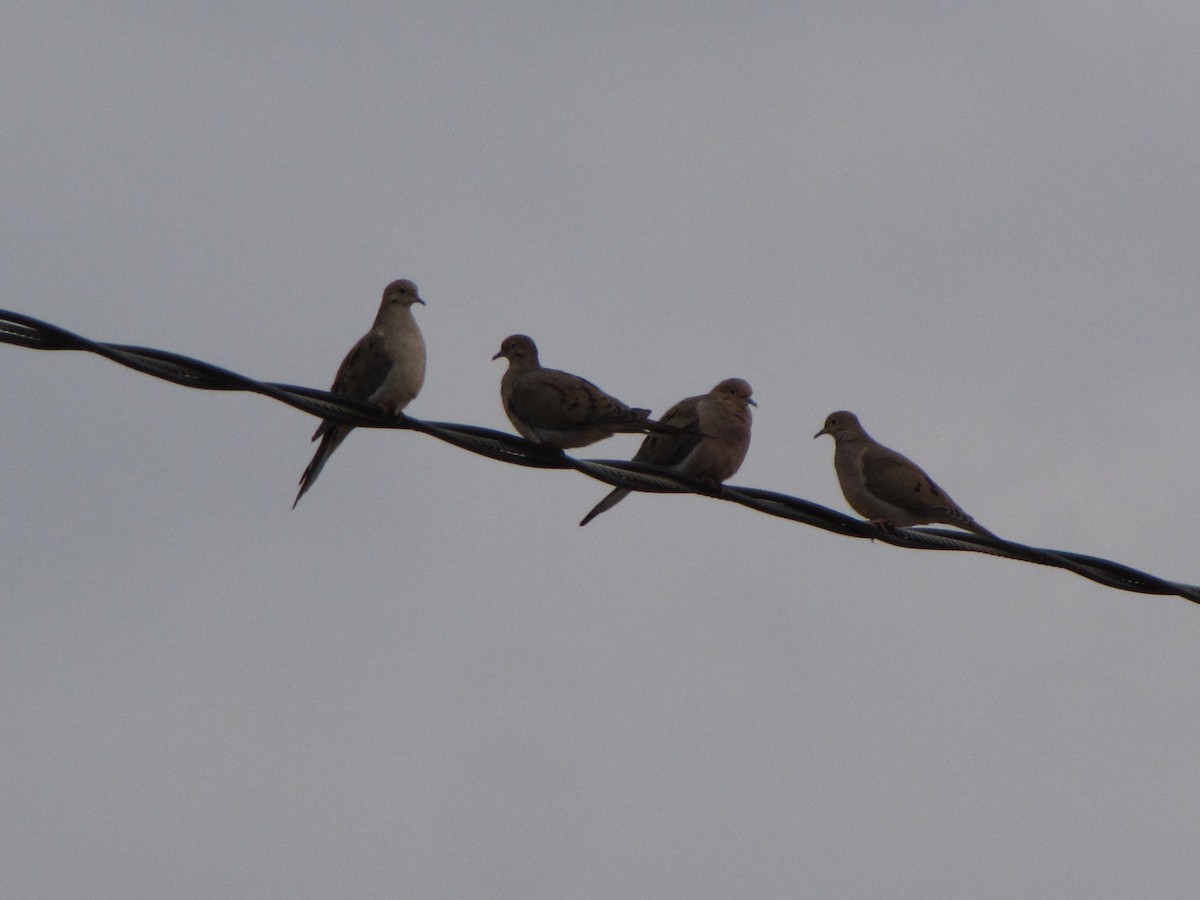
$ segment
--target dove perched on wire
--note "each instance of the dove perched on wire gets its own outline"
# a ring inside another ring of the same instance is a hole
[[[753,399],[751,384],[740,378],[727,378],[705,394],[686,398],[671,406],[660,420],[662,424],[681,429],[678,434],[651,434],[646,437],[634,457],[634,461],[654,464],[696,478],[720,484],[737,472],[746,455],[750,444],[752,417],[750,406],[758,406]],[[578,523],[583,526],[624,499],[631,490],[617,487],[606,496]]]
[[[492,359],[506,358],[509,364],[501,380],[500,390],[503,409],[517,432],[528,440],[558,449],[582,447],[621,432],[641,433],[658,430],[674,433],[677,429],[662,426],[648,418],[650,410],[630,407],[579,376],[540,366],[536,344],[527,336],[518,334],[507,337]]]
[[[823,427],[813,438],[828,434],[835,439],[834,467],[843,493],[850,506],[873,523],[882,527],[902,527],[924,524],[946,524],[997,540],[997,536],[979,524],[950,498],[920,467],[904,456],[878,443],[867,434],[854,414],[847,411],[837,411],[828,416]]]
[[[330,392],[376,405],[387,415],[397,415],[421,390],[425,376],[426,354],[424,341],[411,309],[413,304],[426,302],[419,295],[417,286],[411,281],[403,279],[391,282],[384,290],[378,313],[371,328],[352,348],[338,369]],[[320,439],[319,446],[300,479],[300,487],[292,508],[313,484],[330,456],[354,427],[326,419],[317,429],[312,439]]]

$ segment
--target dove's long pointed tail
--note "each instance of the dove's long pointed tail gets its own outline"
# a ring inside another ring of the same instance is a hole
[[[995,534],[978,523],[971,517],[967,516],[965,521],[960,525],[967,530],[982,536],[998,541],[1002,540]]]
[[[632,491],[624,488],[616,488],[607,495],[594,507],[589,512],[579,523],[581,527],[586,525],[593,519],[600,514],[610,509],[627,496]]]
[[[975,519],[960,508],[955,507],[949,511],[949,515],[945,519],[941,520],[942,524],[952,525],[973,533],[998,541],[1002,540],[995,534],[978,523]]]
[[[300,487],[292,506],[293,510],[303,495],[307,492],[319,475],[328,459],[348,434],[351,429],[344,426],[332,426],[322,434],[319,430],[320,443],[312,459],[299,480]]]

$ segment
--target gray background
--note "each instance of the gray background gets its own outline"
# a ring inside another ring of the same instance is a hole
[[[190,392],[89,356],[1,347],[0,894],[6,897],[588,897],[1171,898],[1193,896],[1200,879],[1200,609],[1182,600],[1123,594],[1061,572],[975,555],[920,553],[842,538],[697,497],[633,497],[583,530],[575,524],[605,488],[578,475],[503,467],[412,433],[356,431],[294,513],[289,509],[315,421],[259,396]],[[410,4],[38,2],[10,3],[0,35],[0,303],[99,339],[168,348],[266,379],[325,387],[393,277],[416,279],[431,362],[412,415],[505,428],[491,354],[515,330],[535,336],[546,363],[579,372],[630,403],[659,410],[732,374],[752,381],[760,404],[750,456],[735,480],[845,508],[831,471],[832,442],[810,439],[830,410],[853,408],[878,439],[916,458],[982,523],[1014,540],[1107,556],[1176,580],[1200,581],[1197,545],[1200,6],[1177,3]],[[629,456],[638,442],[623,436],[582,455]]]

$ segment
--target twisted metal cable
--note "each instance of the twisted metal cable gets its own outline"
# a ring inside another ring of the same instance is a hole
[[[802,523],[845,536],[880,541],[902,548],[983,553],[1067,570],[1092,581],[1129,592],[1178,596],[1200,605],[1200,586],[1171,582],[1115,562],[1082,554],[1038,548],[1003,540],[993,540],[970,533],[933,528],[883,528],[797,497],[757,488],[714,484],[643,463],[623,460],[581,460],[514,435],[472,425],[419,420],[403,414],[390,418],[372,405],[316,389],[271,382],[261,382],[200,360],[157,349],[92,341],[38,319],[0,309],[0,342],[42,350],[73,350],[90,352],[149,375],[194,389],[256,392],[322,419],[327,418],[358,427],[393,428],[418,431],[467,451],[511,464],[548,469],[573,469],[610,485],[648,493],[694,493],[742,505],[762,513]]]

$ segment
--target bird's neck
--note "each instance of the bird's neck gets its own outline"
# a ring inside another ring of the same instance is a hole
[[[509,372],[515,375],[536,371],[542,368],[537,357],[523,357],[509,360]]]
[[[849,446],[857,445],[861,444],[865,445],[871,443],[871,438],[864,432],[853,432],[842,435],[838,441],[839,444],[845,444]]]
[[[398,304],[386,306],[380,310],[375,321],[375,328],[383,330],[393,330],[401,327],[408,323],[415,323],[411,307]]]

